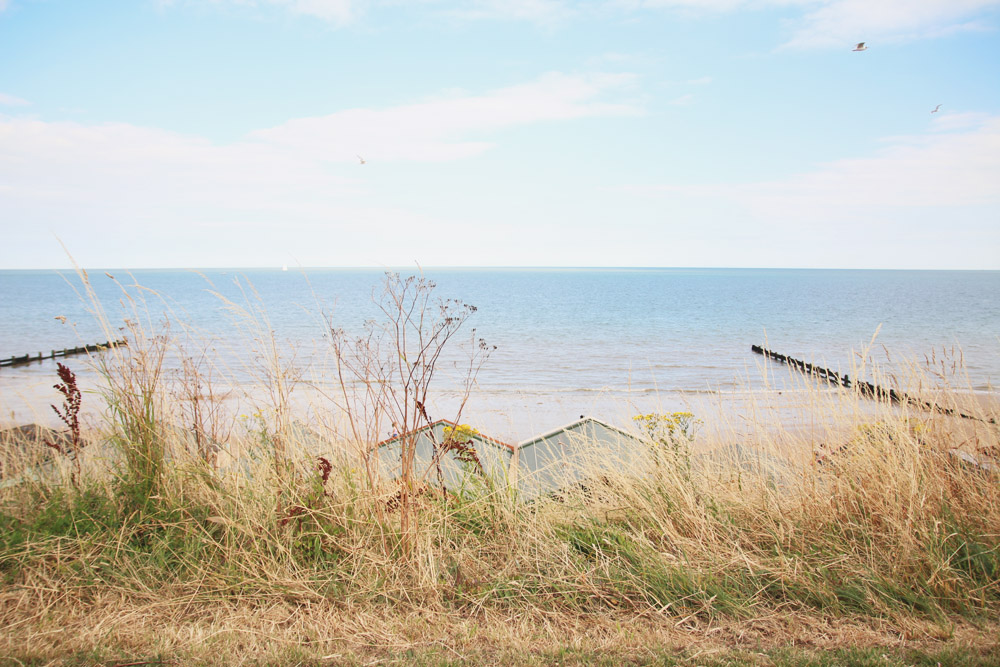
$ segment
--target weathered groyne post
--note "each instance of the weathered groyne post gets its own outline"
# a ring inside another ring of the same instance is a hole
[[[12,356],[8,358],[0,359],[0,367],[4,367],[17,366],[48,359],[62,358],[74,355],[102,351],[114,347],[127,345],[126,340],[118,340],[116,341],[108,341],[104,343],[99,343],[73,348],[64,348],[61,350],[51,350],[50,355],[45,355],[43,352],[39,351],[37,356],[32,356],[30,353],[22,356]]]

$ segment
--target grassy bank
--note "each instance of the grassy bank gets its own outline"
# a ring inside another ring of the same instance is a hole
[[[2,653],[22,660],[71,655],[116,658],[157,656],[225,663],[255,657],[375,659],[399,650],[434,663],[466,656],[581,660],[608,651],[642,660],[660,655],[655,648],[705,646],[713,651],[758,645],[765,655],[790,642],[842,648],[855,643],[912,648],[910,642],[941,642],[968,661],[992,635],[1000,596],[1000,488],[996,476],[965,465],[953,456],[955,418],[930,414],[866,427],[822,463],[789,461],[783,479],[739,461],[709,465],[662,465],[638,478],[593,468],[600,481],[527,505],[503,489],[473,484],[462,494],[421,493],[414,502],[409,538],[401,531],[397,484],[371,485],[351,456],[338,458],[327,476],[304,444],[286,438],[287,467],[280,478],[269,456],[256,461],[252,476],[222,472],[186,452],[190,441],[164,440],[156,446],[176,453],[153,479],[132,479],[122,456],[112,472],[83,474],[75,487],[66,474],[62,483],[27,482],[4,489],[2,515]],[[995,427],[973,427],[978,448],[997,446]],[[931,643],[929,656],[946,650]]]
[[[822,425],[811,429],[782,429],[761,409],[738,428],[712,423],[697,432],[666,417],[650,420],[639,452],[653,462],[637,471],[596,446],[584,463],[587,482],[526,503],[502,480],[484,480],[473,471],[461,492],[440,493],[432,475],[415,468],[398,480],[372,471],[369,419],[392,419],[387,397],[414,400],[405,386],[350,414],[295,415],[286,400],[296,381],[276,363],[268,384],[271,400],[237,423],[198,397],[211,393],[194,373],[179,388],[162,373],[165,341],[135,330],[128,347],[110,352],[103,362],[105,419],[94,433],[68,434],[72,446],[23,445],[24,457],[50,455],[45,474],[22,477],[0,489],[0,655],[16,663],[77,662],[154,663],[367,662],[394,659],[426,664],[500,662],[714,664],[996,664],[1000,601],[1000,477],[967,458],[986,461],[1000,450],[1000,431],[981,405],[970,418],[873,402],[848,390],[832,392],[813,387],[798,422]],[[937,385],[933,400],[942,407],[957,404],[960,395]],[[62,409],[73,412],[72,388]],[[23,472],[38,460],[7,468]]]

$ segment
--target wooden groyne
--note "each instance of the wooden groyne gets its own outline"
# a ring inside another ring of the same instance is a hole
[[[751,350],[755,353],[760,354],[768,358],[776,360],[794,367],[807,374],[814,375],[826,380],[834,384],[846,387],[850,387],[851,383],[849,378],[846,374],[842,376],[838,373],[834,371],[789,357],[772,351],[757,345],[752,345]]]
[[[126,345],[126,340],[118,340],[72,348],[64,348],[60,350],[53,350],[48,354],[40,352],[36,355],[29,354],[21,356],[14,356],[7,358],[0,359],[0,367],[17,366],[34,362],[38,362],[43,360],[61,358],[75,355],[102,351],[113,347]]]
[[[806,374],[816,376],[836,385],[857,390],[861,395],[878,400],[888,401],[892,403],[913,405],[928,410],[993,424],[995,419],[984,420],[978,417],[913,397],[905,393],[889,388],[885,388],[866,381],[852,381],[846,373],[842,375],[829,369],[811,364],[767,349],[757,345],[751,345],[752,352],[786,364],[795,368]]]

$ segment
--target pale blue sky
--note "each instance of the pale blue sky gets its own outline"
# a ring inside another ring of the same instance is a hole
[[[912,268],[1000,268],[1000,0],[181,0],[0,0],[0,268],[68,267],[59,239],[82,266],[127,267],[507,265]],[[851,51],[863,39],[869,50]]]

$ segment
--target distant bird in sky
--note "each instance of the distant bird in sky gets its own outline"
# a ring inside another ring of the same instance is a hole
[[[362,165],[366,164],[366,160],[362,157],[363,156],[357,155],[358,158],[361,165],[362,163]]]
[[[865,42],[859,42],[853,50],[854,51],[862,51],[867,50],[868,47],[865,46]]]
[[[943,104],[939,104],[929,113],[937,113],[941,107],[942,105]]]

